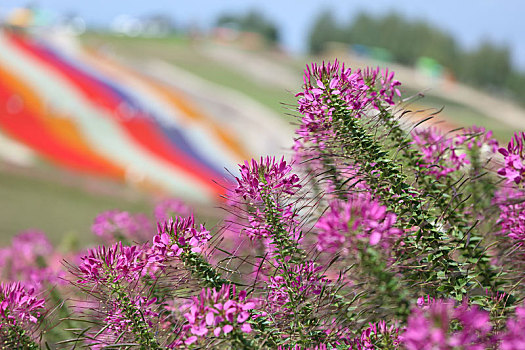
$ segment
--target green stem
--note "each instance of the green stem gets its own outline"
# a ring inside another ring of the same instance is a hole
[[[432,198],[432,206],[439,210],[437,216],[444,213],[442,221],[447,223],[450,227],[450,234],[454,237],[458,247],[464,247],[461,251],[464,260],[474,260],[478,262],[472,268],[480,273],[482,284],[496,290],[500,282],[495,271],[492,266],[483,246],[478,243],[483,238],[477,231],[472,229],[473,224],[469,223],[465,215],[467,201],[455,186],[456,181],[447,176],[445,185],[437,181],[434,176],[429,173],[429,169],[419,166],[422,156],[420,152],[410,146],[411,140],[401,126],[385,108],[380,107],[379,117],[388,129],[387,137],[401,148],[400,156],[412,169],[418,169],[419,173],[416,180],[422,193],[420,197]],[[479,151],[471,150],[469,153],[471,161],[471,179],[468,184],[474,197],[472,204],[475,210],[479,205],[480,201],[477,194],[489,192],[479,189],[479,182],[484,180],[479,178],[480,171],[479,156]],[[464,237],[468,231],[469,238]],[[485,190],[487,185],[481,185]],[[432,218],[437,222],[437,217]]]
[[[37,350],[42,349],[27,333],[22,327],[15,325],[10,325],[4,324],[0,332],[1,345],[2,349],[9,349],[32,350]]]
[[[135,337],[135,341],[140,345],[140,349],[147,350],[149,349],[158,350],[162,349],[152,333],[149,325],[145,321],[140,311],[139,307],[132,303],[129,297],[120,287],[115,288],[115,292],[119,306],[123,308],[126,318],[131,321],[132,332]]]
[[[361,168],[361,173],[367,178],[367,182],[373,192],[379,194],[382,201],[401,219],[399,223],[404,229],[419,228],[416,234],[409,236],[406,240],[409,246],[405,250],[413,249],[412,256],[419,256],[421,251],[434,253],[425,256],[420,263],[426,264],[426,268],[420,271],[414,270],[408,271],[415,274],[415,278],[433,281],[440,286],[441,290],[445,297],[461,298],[464,290],[455,288],[457,279],[463,279],[468,278],[467,273],[462,265],[451,258],[451,253],[457,248],[452,245],[451,237],[438,226],[439,218],[433,216],[425,210],[425,204],[418,191],[406,182],[406,177],[402,172],[399,164],[390,159],[387,151],[383,150],[379,143],[360,126],[359,121],[345,106],[345,102],[333,97],[328,105],[334,109],[332,116],[337,139],[341,141],[338,145],[342,146],[343,156],[354,160]]]

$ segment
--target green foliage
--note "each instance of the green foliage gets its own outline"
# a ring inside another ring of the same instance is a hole
[[[187,268],[195,277],[199,279],[204,286],[210,287],[214,287],[219,288],[226,284],[232,283],[222,278],[215,268],[207,261],[204,256],[190,251],[184,251],[181,255],[181,259]]]
[[[332,41],[342,42],[346,42],[346,33],[340,28],[336,22],[334,17],[330,11],[325,11],[319,15],[311,30],[309,37],[309,48],[310,52],[317,54],[323,51],[325,43]]]
[[[522,96],[525,91],[525,74],[512,66],[510,49],[506,46],[484,41],[476,48],[472,50],[461,49],[452,35],[424,21],[407,19],[395,12],[376,17],[363,12],[357,15],[350,23],[338,24],[331,13],[327,11],[319,15],[313,25],[308,40],[308,44],[311,52],[316,54],[322,51],[326,43],[332,41],[365,47],[370,49],[377,48],[386,49],[392,56],[394,61],[408,65],[415,65],[420,57],[430,57],[451,72],[460,81],[487,89],[516,98],[518,102],[523,102]]]
[[[13,327],[7,327],[3,326],[5,327],[0,328],[0,337],[1,341],[0,346],[2,349],[25,350],[39,350],[40,346],[30,337],[27,331],[20,327],[15,326]]]
[[[279,40],[279,31],[276,25],[266,18],[259,12],[255,10],[252,10],[244,15],[232,15],[228,14],[220,16],[217,21],[217,26],[230,26],[241,31],[258,33],[259,34],[271,43],[277,43]]]
[[[496,45],[489,42],[485,41],[475,50],[471,52],[467,52],[463,54],[459,63],[451,66],[459,79],[471,84],[495,88],[504,87],[512,88],[507,84],[507,80],[516,73],[512,68],[510,60],[510,51],[508,47]]]
[[[158,343],[155,336],[148,325],[144,320],[144,318],[139,308],[131,301],[129,296],[117,282],[114,285],[113,295],[121,307],[124,312],[126,319],[130,321],[132,332],[135,337],[135,341],[139,344],[141,350],[159,350],[163,348]]]

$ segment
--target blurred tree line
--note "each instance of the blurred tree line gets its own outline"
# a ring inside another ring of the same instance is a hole
[[[277,43],[279,39],[279,32],[277,26],[271,21],[266,18],[259,12],[255,10],[253,10],[243,15],[238,15],[226,14],[221,16],[217,19],[216,26],[222,26],[231,27],[237,30],[245,32],[251,32],[259,34],[269,42],[273,44]]]
[[[311,53],[317,54],[323,51],[326,42],[336,42],[382,48],[389,51],[394,61],[408,65],[414,65],[420,57],[430,57],[453,73],[456,79],[463,82],[496,91],[500,91],[518,100],[521,104],[525,104],[525,73],[517,70],[512,67],[509,47],[498,45],[487,41],[480,44],[476,49],[469,51],[461,49],[451,35],[425,22],[409,20],[395,13],[391,13],[381,17],[374,17],[364,13],[359,14],[351,23],[343,24],[338,24],[331,12],[324,12],[319,15],[312,28],[309,38],[309,46]]]

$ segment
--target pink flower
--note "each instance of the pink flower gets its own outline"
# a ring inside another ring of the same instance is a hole
[[[151,224],[146,216],[142,214],[133,215],[125,211],[113,210],[109,211],[103,212],[96,217],[92,226],[92,231],[106,242],[112,243],[123,239],[127,239],[131,241],[144,241],[150,238],[152,228]]]
[[[259,300],[246,298],[246,292],[242,291],[237,294],[235,285],[224,285],[218,290],[214,288],[204,288],[198,296],[192,297],[190,301],[181,307],[181,311],[186,311],[183,315],[187,322],[183,337],[184,343],[189,344],[196,342],[207,337],[219,337],[226,336],[236,329],[244,333],[251,333],[252,329],[249,322],[252,318],[250,312],[256,309],[259,304]]]
[[[277,348],[277,350],[333,350],[333,347],[328,347],[328,345],[324,344],[320,344],[310,347],[304,347],[304,348],[299,345],[296,345],[292,347],[288,346],[279,345]]]
[[[297,296],[301,295],[301,303],[320,294],[323,289],[327,286],[330,281],[321,274],[323,267],[317,265],[312,260],[298,265],[288,265],[286,271],[279,269],[275,275],[270,277],[268,287],[269,291],[268,298],[268,306],[274,317],[282,317],[288,314],[292,314],[296,311],[293,305],[287,306],[290,301],[290,294]]]
[[[518,350],[525,349],[525,306],[521,306],[516,308],[515,317],[510,317],[507,321],[506,326],[503,333],[498,336],[500,342],[499,349],[504,350]]]
[[[405,331],[400,337],[402,344],[409,350],[425,350],[459,348],[472,350],[479,349],[479,350],[491,348],[493,342],[488,335],[492,328],[488,313],[477,308],[477,306],[469,306],[465,303],[456,308],[453,301],[433,300],[429,300],[429,304],[423,308],[414,308],[408,319]],[[457,321],[461,326],[460,330],[456,331],[451,330],[451,325],[453,321]]]
[[[33,289],[25,289],[23,285],[19,282],[14,282],[10,283],[0,283],[0,330],[6,326],[23,326],[26,322],[36,323],[46,300],[35,297]]]
[[[464,130],[463,134],[457,136],[455,140],[455,144],[458,145],[466,144],[467,148],[470,150],[474,148],[477,148],[481,150],[485,149],[491,153],[495,153],[498,149],[498,141],[492,137],[492,131],[488,131],[483,127],[474,126],[471,127]]]
[[[172,198],[169,198],[164,200],[157,204],[154,211],[155,217],[157,221],[165,221],[174,216],[187,216],[191,215],[192,211],[185,203],[180,200]]]
[[[366,100],[367,103],[371,103],[377,110],[382,103],[390,105],[394,105],[393,99],[396,95],[400,97],[401,93],[397,87],[401,85],[401,83],[394,79],[394,72],[389,72],[388,69],[381,71],[379,67],[374,69],[368,68],[364,70],[363,77],[369,89],[368,96]]]
[[[27,230],[13,237],[11,246],[0,250],[0,265],[3,266],[3,276],[5,280],[14,281],[20,281],[26,288],[41,291],[49,285],[62,285],[66,283],[63,279],[65,272],[62,268],[61,264],[62,256],[54,251],[51,243],[43,232],[31,230]]]
[[[78,268],[78,272],[74,272],[78,278],[78,283],[92,283],[96,284],[110,282],[114,282],[121,279],[128,281],[134,281],[138,278],[143,275],[147,260],[145,247],[135,246],[124,246],[119,242],[108,248],[101,246],[90,250],[87,255],[81,257],[81,263]]]
[[[520,245],[525,244],[525,203],[523,200],[525,193],[519,190],[511,188],[502,188],[496,192],[492,203],[497,205],[500,210],[498,223],[501,227],[501,232],[517,242]]]
[[[460,139],[447,138],[436,128],[415,129],[412,133],[413,141],[420,149],[423,156],[419,166],[428,169],[429,173],[434,174],[438,179],[462,168],[470,163],[465,154],[458,153],[457,147],[460,145],[459,140],[467,140],[464,137]]]
[[[200,253],[206,244],[211,238],[210,232],[206,230],[204,226],[200,224],[200,229],[196,228],[193,214],[186,218],[176,217],[175,221],[171,218],[162,224],[158,222],[158,233],[153,239],[152,253],[149,258],[150,262],[157,262],[161,263],[170,257],[175,257],[180,255],[184,252]]]
[[[503,148],[500,148],[499,151],[504,157],[505,163],[503,167],[498,170],[498,175],[499,174],[507,178],[507,183],[514,183],[518,184],[522,181],[525,171],[524,158],[524,154],[523,145],[525,137],[525,132],[521,132],[519,133],[515,133],[514,136],[508,144],[507,149]]]
[[[274,158],[266,157],[257,162],[254,158],[250,163],[246,162],[240,166],[240,177],[236,178],[238,186],[230,192],[229,203],[234,210],[229,229],[246,235],[251,239],[267,239],[272,243],[275,233],[292,237],[296,237],[297,221],[293,203],[285,202],[302,187],[299,177],[292,172],[292,168],[283,158],[279,161]]]
[[[302,114],[301,123],[295,134],[299,136],[293,149],[300,155],[308,145],[314,145],[323,151],[334,138],[335,134],[332,117],[333,109],[329,104],[336,100],[345,106],[348,111],[356,118],[363,116],[370,107],[377,109],[384,105],[394,105],[393,99],[395,95],[401,96],[398,87],[400,82],[393,79],[394,73],[387,70],[381,72],[379,68],[353,71],[337,61],[320,64],[313,63],[307,66],[304,72],[304,91],[297,94],[299,106],[298,110]]]
[[[315,226],[318,234],[317,250],[333,253],[341,251],[346,254],[353,250],[357,249],[356,245],[357,241],[365,241],[372,246],[378,245],[387,250],[393,242],[402,235],[402,231],[394,226],[397,220],[396,214],[386,211],[386,207],[373,200],[367,195],[350,196],[347,202],[337,199],[329,202],[329,208],[319,220]]]
[[[133,331],[132,319],[135,315],[146,321],[149,326],[153,326],[153,321],[159,314],[154,309],[157,298],[147,298],[137,295],[132,297],[131,303],[132,303],[134,307],[132,313],[130,313],[129,306],[125,306],[117,300],[111,302],[107,311],[107,316],[104,320],[107,326],[107,330],[115,335],[118,335],[123,332],[132,333]]]
[[[240,170],[241,178],[236,178],[238,185],[234,191],[237,195],[242,197],[251,201],[262,201],[264,196],[279,193],[293,194],[302,187],[299,183],[299,178],[296,174],[291,173],[292,169],[282,157],[280,161],[276,161],[275,157],[271,157],[261,158],[259,163],[252,158],[251,164],[247,162],[240,166]]]
[[[351,349],[362,350],[372,350],[381,348],[380,340],[388,339],[388,344],[393,344],[396,348],[399,347],[399,329],[393,325],[387,326],[386,321],[380,321],[377,323],[370,323],[368,328],[367,328],[362,332],[360,337],[352,340],[351,342],[353,346]]]

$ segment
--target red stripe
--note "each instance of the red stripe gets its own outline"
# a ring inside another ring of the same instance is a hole
[[[73,150],[59,142],[50,134],[44,124],[28,110],[19,96],[10,92],[0,80],[0,124],[6,132],[24,143],[39,153],[53,161],[76,171],[85,172],[94,174],[115,175],[103,165],[84,155]]]

